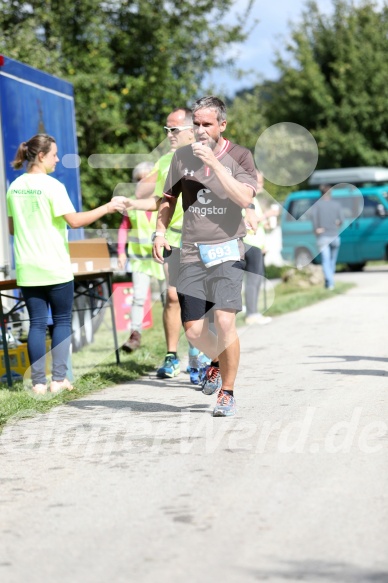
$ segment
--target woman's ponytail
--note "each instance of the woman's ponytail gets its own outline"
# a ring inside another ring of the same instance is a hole
[[[11,164],[14,169],[18,170],[22,168],[24,163],[27,159],[27,157],[28,147],[26,142],[22,142],[19,146],[16,153],[15,158]]]
[[[22,142],[19,146],[16,153],[14,161],[11,164],[14,169],[18,170],[22,168],[25,161],[27,161],[27,172],[35,163],[36,165],[38,155],[41,151],[45,156],[50,150],[52,143],[55,143],[55,139],[47,134],[37,134],[31,138],[26,142]]]

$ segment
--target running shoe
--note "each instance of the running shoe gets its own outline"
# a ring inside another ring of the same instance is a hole
[[[193,356],[189,354],[189,365],[187,371],[190,375],[190,382],[195,385],[199,385],[201,383],[204,371],[204,369],[210,364],[210,359],[205,355],[201,352],[197,353],[199,354]]]
[[[209,365],[211,361],[211,359],[197,349],[193,348],[189,348],[188,357],[188,363],[187,367],[186,372],[189,373],[191,368],[203,368]]]
[[[205,369],[202,379],[202,392],[207,395],[212,395],[220,389],[222,385],[222,381],[219,367],[215,367],[210,365]]]
[[[168,352],[165,358],[164,363],[156,372],[158,378],[173,378],[180,373],[180,363],[179,359],[172,354]]]
[[[200,381],[200,372],[198,368],[192,367],[194,368],[189,368],[190,379],[190,383],[194,385],[199,385]]]
[[[235,415],[237,411],[236,402],[233,396],[226,392],[221,389],[218,395],[217,399],[217,403],[213,411],[213,417],[224,417],[231,416]]]
[[[128,353],[131,353],[138,349],[141,345],[141,336],[140,332],[135,330],[131,334],[127,341],[122,345],[122,350]]]

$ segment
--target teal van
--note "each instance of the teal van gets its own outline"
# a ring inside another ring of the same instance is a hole
[[[347,264],[351,270],[362,270],[367,261],[388,259],[388,183],[378,186],[374,184],[362,187],[363,181],[358,181],[359,187],[354,189],[353,184],[333,186],[332,197],[341,204],[344,220],[340,233],[341,243],[337,262]],[[311,219],[308,211],[321,195],[319,189],[299,191],[291,193],[284,202],[281,218],[282,244],[282,255],[285,261],[299,267],[305,266],[312,262],[321,263]],[[320,178],[320,183],[330,184],[323,174]],[[321,175],[326,171],[319,171]]]

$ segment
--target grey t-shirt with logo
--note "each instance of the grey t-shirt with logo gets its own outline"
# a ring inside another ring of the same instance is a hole
[[[165,196],[178,198],[182,193],[182,203],[184,212],[181,260],[184,263],[199,261],[199,253],[195,243],[221,243],[238,238],[242,258],[244,249],[241,239],[246,235],[246,230],[241,207],[228,198],[218,179],[210,168],[204,165],[202,161],[193,155],[191,145],[178,149],[174,154],[164,188]],[[248,149],[232,143],[228,140],[224,140],[223,146],[216,156],[219,161],[236,180],[252,188],[252,197],[256,195],[257,182],[256,171],[252,155]]]

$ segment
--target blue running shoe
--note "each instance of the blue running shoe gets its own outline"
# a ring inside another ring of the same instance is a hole
[[[202,382],[203,372],[204,368],[210,364],[210,359],[206,355],[195,348],[189,348],[189,361],[187,367],[186,372],[190,373],[190,382],[194,385],[198,385]]]
[[[200,371],[198,368],[192,367],[194,368],[189,368],[190,380],[191,383],[195,385],[199,385],[200,381]]]
[[[180,360],[170,353],[167,353],[164,362],[163,366],[158,369],[156,374],[158,378],[173,378],[180,373]]]
[[[197,351],[199,353],[196,355],[192,355],[189,350],[189,365],[186,371],[190,373],[190,382],[195,385],[199,385],[203,379],[204,369],[210,364],[210,359],[205,355],[201,352]],[[202,388],[200,386],[200,391]]]
[[[233,396],[226,392],[221,389],[218,395],[217,403],[213,411],[213,417],[223,417],[232,416],[236,414],[237,410],[236,402]]]
[[[205,370],[202,380],[202,392],[206,395],[212,395],[220,389],[222,385],[222,381],[219,367],[207,366]]]
[[[206,355],[195,348],[190,346],[188,353],[188,363],[187,367],[186,372],[189,373],[191,368],[201,368],[209,364],[210,364],[211,360]]]

